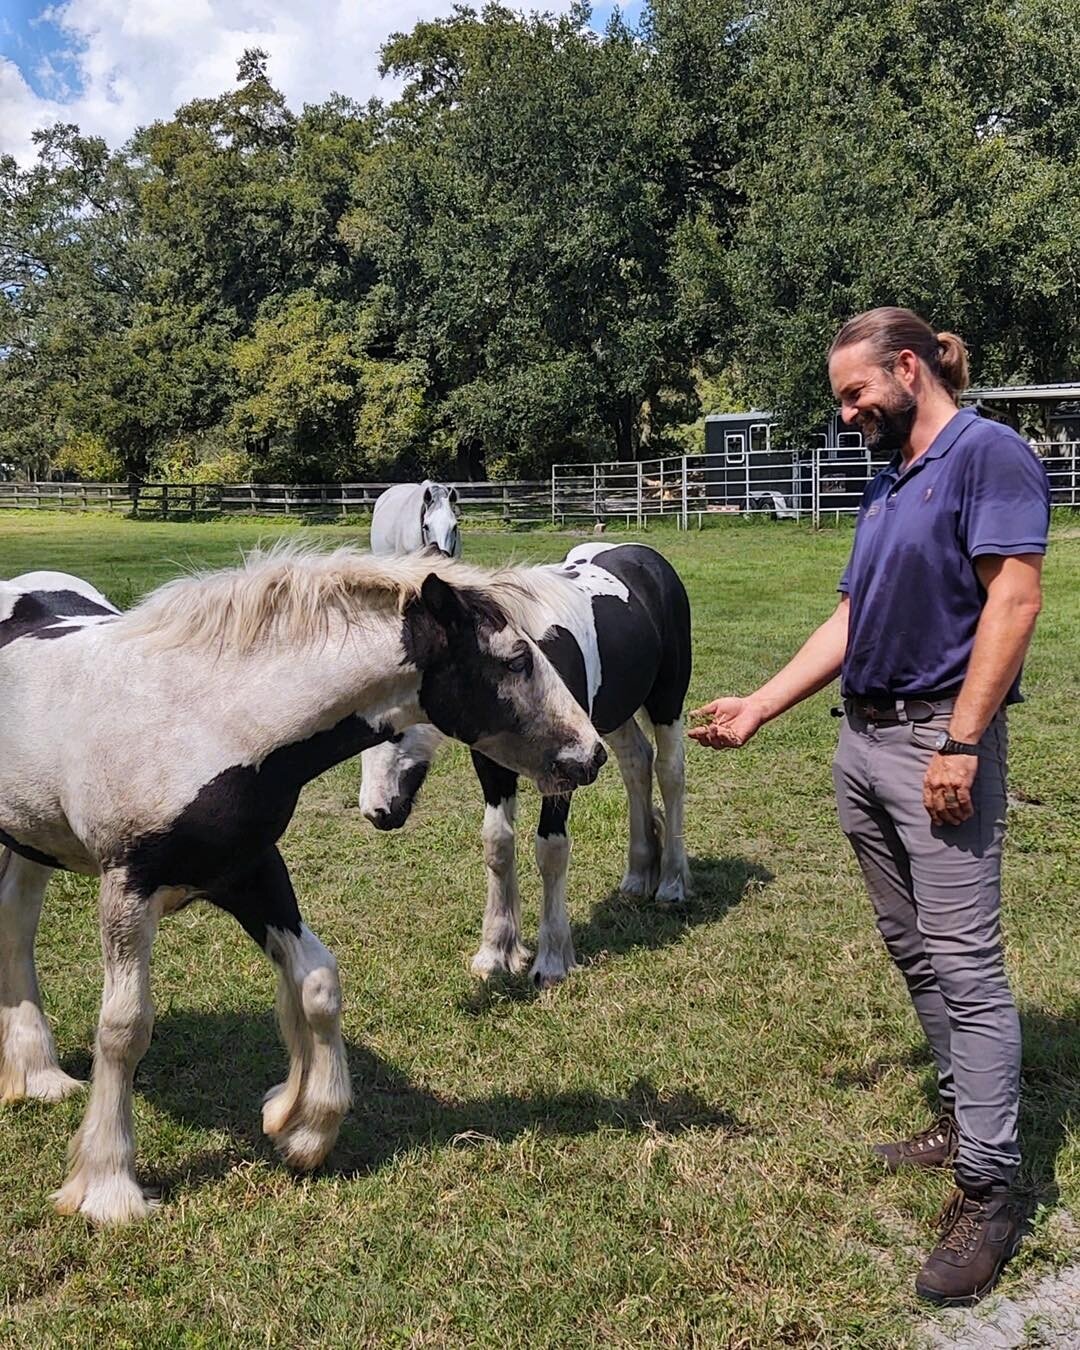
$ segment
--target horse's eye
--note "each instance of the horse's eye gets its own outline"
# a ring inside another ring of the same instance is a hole
[[[506,663],[506,667],[509,672],[518,675],[527,674],[531,671],[532,665],[532,658],[530,653],[526,650],[509,659]]]

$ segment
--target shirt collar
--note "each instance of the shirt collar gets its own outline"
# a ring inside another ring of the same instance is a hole
[[[924,462],[943,457],[967,428],[979,418],[979,413],[974,409],[967,408],[958,410],[938,433],[928,448],[915,462],[907,472],[910,472]],[[885,473],[894,479],[901,476],[901,457],[898,451],[887,466]]]

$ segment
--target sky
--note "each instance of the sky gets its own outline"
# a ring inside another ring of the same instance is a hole
[[[451,13],[452,0],[55,0],[0,0],[0,152],[12,153],[25,167],[34,159],[31,131],[58,121],[75,122],[84,133],[102,136],[110,147],[120,147],[137,127],[167,116],[191,98],[216,96],[233,86],[237,60],[246,47],[258,46],[269,52],[268,75],[294,109],[324,101],[333,91],[363,101],[372,96],[391,97],[395,88],[378,78],[378,49],[393,31],[408,31],[416,22]],[[601,31],[614,6],[608,2],[594,5],[592,25]],[[535,7],[554,14],[568,10],[572,0],[539,0]],[[640,0],[631,0],[620,8],[631,21],[640,13]]]

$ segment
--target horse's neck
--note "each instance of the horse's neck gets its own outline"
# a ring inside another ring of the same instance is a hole
[[[318,720],[339,713],[343,716],[355,714],[371,723],[392,722],[395,730],[419,720],[418,690],[419,682],[416,670],[405,662],[401,618],[392,612],[388,614],[370,613],[355,622],[333,621],[326,637],[305,645],[295,656],[304,669],[311,672],[314,687],[325,710]]]
[[[404,663],[400,618],[392,612],[385,614],[374,612],[353,623],[332,619],[326,631],[308,640],[283,638],[241,654],[226,650],[195,666],[182,659],[159,664],[166,702],[170,684],[184,701],[215,708],[252,754],[261,754],[286,744],[302,741],[356,715],[373,727],[390,726],[396,731],[423,719],[418,702],[418,677],[414,668]]]

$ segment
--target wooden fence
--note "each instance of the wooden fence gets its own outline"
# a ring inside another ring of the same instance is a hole
[[[328,520],[371,511],[378,497],[391,483],[300,484],[200,484],[154,483],[140,484],[48,482],[34,483],[0,482],[0,508],[121,512],[142,517],[193,518],[238,514],[294,516]],[[514,480],[503,482],[470,482],[449,484],[457,489],[460,510],[467,515],[487,515],[508,523],[534,523],[551,519],[551,489],[547,481]]]

